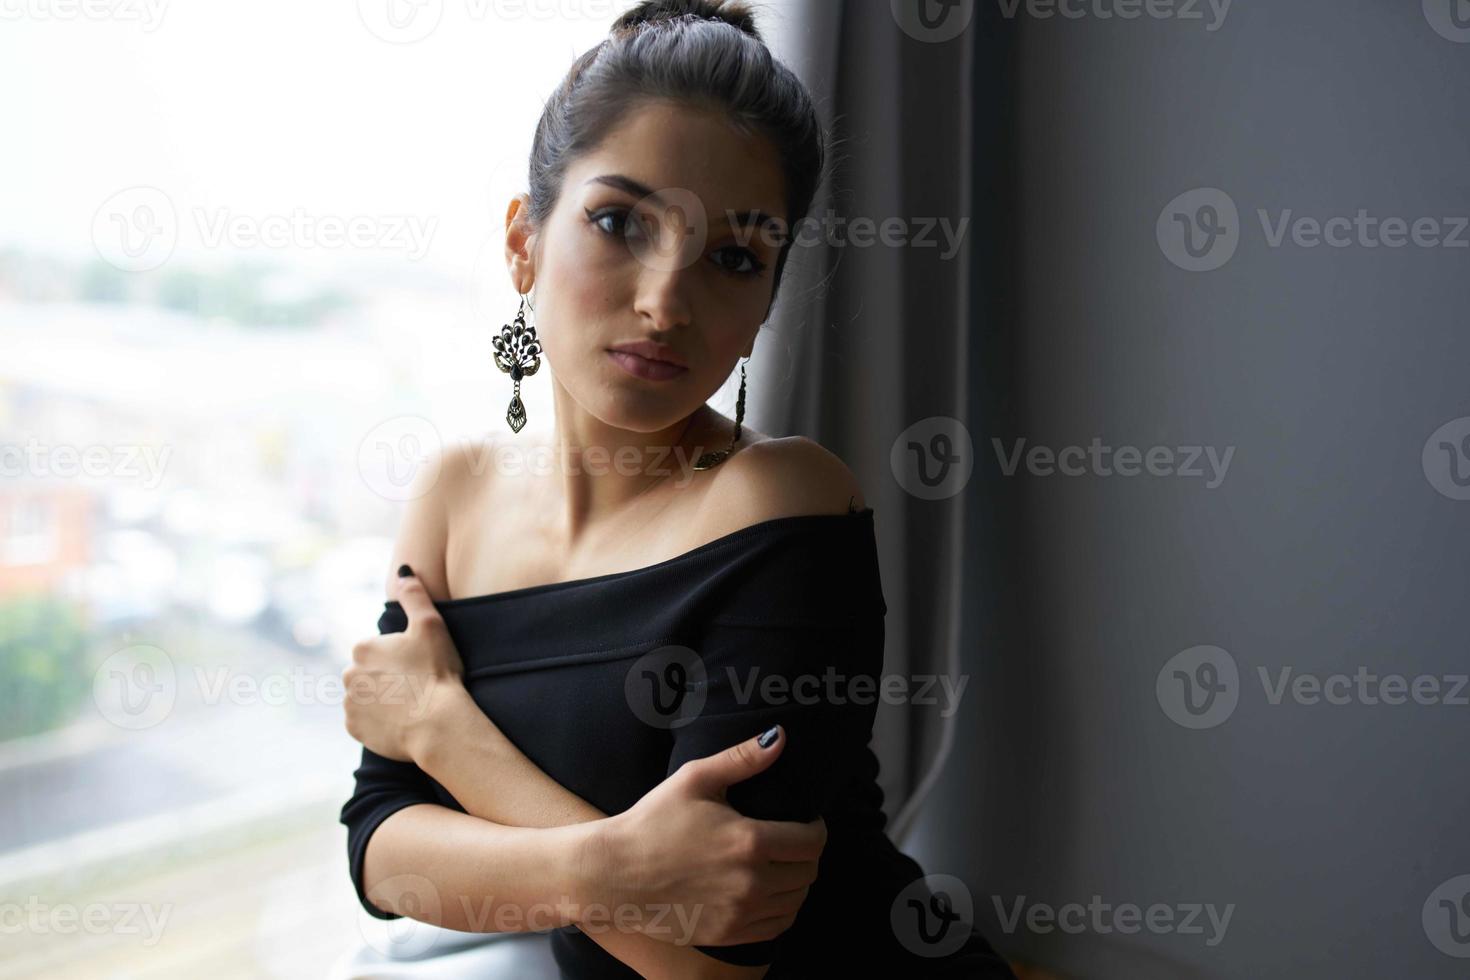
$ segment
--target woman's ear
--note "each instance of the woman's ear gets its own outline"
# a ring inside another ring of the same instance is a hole
[[[522,193],[514,196],[509,203],[506,215],[505,255],[509,272],[518,292],[527,292],[535,278],[534,257],[534,239],[536,233],[529,216],[529,195]]]

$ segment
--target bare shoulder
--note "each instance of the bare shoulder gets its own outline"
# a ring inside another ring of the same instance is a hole
[[[805,436],[792,436],[759,440],[736,453],[718,468],[718,474],[709,491],[708,509],[720,512],[720,522],[734,529],[774,518],[804,515],[843,514],[866,507],[860,483],[840,457]]]
[[[385,593],[388,598],[397,598],[398,567],[407,563],[421,580],[432,600],[448,598],[447,553],[449,533],[455,513],[461,508],[481,477],[489,472],[495,449],[492,436],[446,444],[420,460],[405,494],[385,583]]]

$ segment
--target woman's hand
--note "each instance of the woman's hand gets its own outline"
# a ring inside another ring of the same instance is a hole
[[[405,631],[374,636],[358,642],[352,649],[353,663],[343,671],[345,724],[350,735],[376,754],[399,761],[415,761],[432,735],[434,721],[459,699],[468,697],[462,681],[463,665],[442,618],[417,576],[400,577],[398,598],[409,620]]]
[[[638,931],[662,941],[717,946],[741,944],[773,939],[791,926],[817,874],[818,860],[828,837],[822,818],[806,823],[745,818],[725,802],[725,787],[758,774],[778,758],[786,740],[779,727],[777,740],[764,749],[754,737],[714,755],[687,762],[625,812],[602,821],[600,833],[591,841],[588,874],[598,885],[611,915],[636,922]]]

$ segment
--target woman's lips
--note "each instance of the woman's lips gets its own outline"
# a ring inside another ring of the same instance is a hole
[[[630,374],[648,380],[668,380],[683,374],[687,369],[667,362],[648,359],[635,354],[617,350],[606,351],[617,364]]]

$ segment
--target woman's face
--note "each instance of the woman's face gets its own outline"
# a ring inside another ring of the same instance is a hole
[[[596,150],[579,158],[568,168],[559,200],[542,228],[526,225],[526,210],[513,202],[508,217],[507,256],[514,280],[525,288],[534,280],[536,332],[557,381],[581,408],[608,425],[638,432],[660,431],[693,413],[724,382],[740,357],[749,355],[772,297],[773,276],[785,228],[784,182],[774,146],[764,136],[739,134],[720,114],[657,102],[632,111]],[[622,365],[639,366],[608,348],[638,340],[662,343],[684,368],[668,379],[641,377]],[[517,223],[530,237],[516,234]]]

